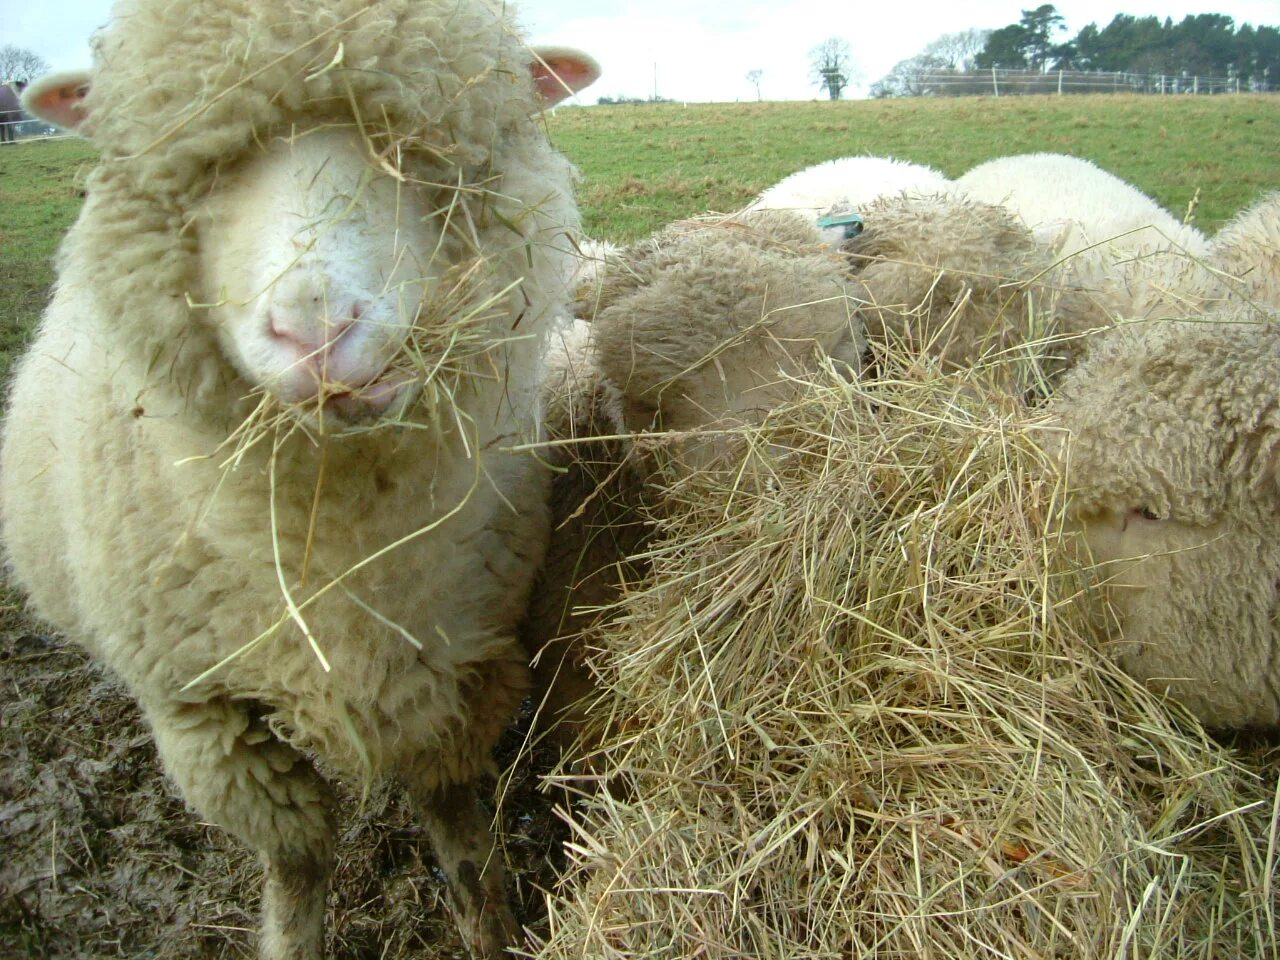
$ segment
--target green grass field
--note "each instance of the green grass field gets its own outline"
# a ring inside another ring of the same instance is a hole
[[[1280,189],[1276,147],[1280,142],[1280,97],[1243,95],[1214,97],[1148,97],[1126,96],[931,99],[839,102],[655,105],[559,109],[547,122],[553,141],[580,167],[585,225],[590,235],[619,242],[638,238],[669,221],[711,210],[730,211],[789,173],[822,160],[854,154],[890,155],[933,166],[952,177],[994,156],[1042,150],[1071,153],[1094,160],[1183,216],[1198,191],[1194,221],[1209,233],[1268,189]],[[92,149],[80,141],[30,142],[0,149],[0,377],[6,373],[14,350],[20,349],[48,297],[53,250],[79,209],[83,176],[94,159]]]
[[[588,233],[613,241],[634,239],[671,220],[708,210],[729,211],[791,172],[822,160],[857,154],[889,155],[933,166],[954,178],[987,158],[1036,150],[1069,153],[1091,159],[1142,189],[1181,216],[1199,189],[1195,223],[1210,232],[1266,190],[1280,188],[1276,149],[1280,141],[1280,97],[1243,95],[1226,97],[1119,96],[933,99],[840,102],[662,105],[560,110],[548,125],[555,143],[580,166],[584,181],[581,192]]]

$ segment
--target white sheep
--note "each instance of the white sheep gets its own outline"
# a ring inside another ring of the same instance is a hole
[[[121,0],[96,44],[92,73],[60,76],[27,92],[32,113],[79,128],[101,150],[82,214],[61,248],[56,294],[14,381],[0,454],[0,508],[11,570],[36,610],[122,676],[149,722],[164,766],[192,807],[260,852],[265,868],[261,953],[270,960],[320,958],[335,831],[331,791],[310,760],[355,780],[395,776],[415,799],[450,887],[464,943],[476,956],[496,956],[518,936],[502,868],[471,781],[491,768],[490,750],[526,690],[528,669],[515,630],[547,538],[547,474],[533,459],[503,449],[538,434],[539,353],[552,317],[562,310],[575,216],[569,164],[551,150],[533,115],[597,72],[589,57],[524,47],[507,14],[472,0],[288,0],[268,4],[234,0]]]
[[[1135,187],[1087,160],[1063,154],[1037,153],[997,158],[979,165],[955,180],[954,191],[977,201],[1005,205],[1021,218],[1041,242],[1055,249],[1061,257],[1070,257],[1095,244],[1104,244],[1133,255],[1174,248],[1200,257],[1207,252],[1208,241],[1199,230],[1182,223]]]
[[[579,304],[581,319],[552,340],[544,389],[551,460],[559,469],[552,488],[553,536],[525,626],[526,643],[535,656],[535,683],[544,698],[543,715],[565,721],[560,733],[579,734],[586,716],[580,702],[593,686],[582,664],[582,638],[630,576],[630,561],[649,532],[645,513],[662,507],[655,486],[662,476],[724,464],[736,451],[731,432],[764,417],[771,408],[790,399],[825,356],[857,373],[866,341],[845,287],[844,264],[821,240],[814,224],[790,212],[763,210],[730,217],[677,222],[605,259],[597,290]]]
[[[1248,301],[1272,310],[1280,309],[1280,191],[1265,196],[1241,213],[1219,231],[1210,242],[1206,264],[1227,277],[1217,277],[1214,286],[1226,286],[1230,298]]]
[[[1221,727],[1280,725],[1280,543],[1275,535],[1280,515],[1280,323],[1237,322],[1249,312],[1176,321],[1123,324],[1096,337],[1087,356],[1065,378],[1050,408],[1070,434],[1066,461],[1074,497],[1073,515],[1082,529],[1119,620],[1118,661],[1126,671],[1181,702],[1207,725]]]
[[[1001,361],[1023,356],[1019,346],[1055,333],[1049,318],[1050,293],[1038,282],[1053,260],[1015,215],[1001,206],[940,194],[925,197],[897,196],[880,198],[863,207],[864,230],[842,243],[838,249],[848,257],[852,292],[861,303],[859,309],[871,342],[936,356],[945,366],[966,367],[983,360]]]
[[[951,182],[934,168],[889,157],[856,156],[835,159],[814,165],[790,175],[761,193],[748,209],[790,210],[814,222],[827,213],[861,214],[863,208],[880,198],[899,197],[927,197],[951,190]],[[823,238],[836,245],[854,232],[838,225],[823,228]]]

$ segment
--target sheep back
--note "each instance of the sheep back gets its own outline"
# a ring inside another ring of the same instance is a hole
[[[897,196],[922,197],[946,192],[952,184],[938,171],[929,167],[889,157],[857,156],[839,158],[814,165],[790,175],[760,194],[750,209],[791,210],[812,220],[836,206],[861,213],[863,207],[878,199]]]
[[[1263,197],[1230,222],[1212,239],[1207,264],[1238,282],[1230,284],[1236,294],[1272,310],[1280,309],[1280,191]]]
[[[1173,247],[1198,256],[1207,252],[1208,241],[1200,231],[1181,222],[1138,189],[1086,159],[1061,154],[1037,153],[997,158],[977,166],[954,181],[957,193],[975,200],[1008,206],[1035,232],[1037,239],[1055,248],[1060,256],[1073,256],[1092,244],[1104,243],[1134,254]]]

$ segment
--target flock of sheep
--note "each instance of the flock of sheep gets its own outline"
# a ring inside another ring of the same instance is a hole
[[[265,871],[261,953],[272,960],[320,957],[335,826],[328,772],[363,782],[391,776],[413,796],[447,878],[462,939],[474,956],[496,956],[520,937],[474,781],[490,769],[490,749],[529,690],[530,658],[548,713],[574,724],[591,679],[578,666],[574,640],[644,541],[639,505],[662,494],[646,477],[648,433],[674,430],[679,468],[691,471],[734,455],[724,427],[751,423],[821,363],[864,377],[868,341],[907,341],[952,366],[1038,348],[1043,376],[1018,388],[1047,402],[1078,492],[1076,514],[1095,558],[1112,566],[1130,673],[1166,687],[1210,725],[1280,724],[1280,674],[1274,630],[1280,557],[1272,535],[1280,506],[1280,336],[1269,321],[1280,308],[1280,197],[1266,199],[1210,240],[1084,160],[1044,155],[993,160],[952,183],[929,169],[868,157],[823,164],[782,181],[739,216],[680,222],[622,250],[580,241],[570,165],[547,145],[538,112],[597,76],[591,58],[567,49],[530,50],[508,17],[478,0],[118,2],[112,26],[97,37],[93,72],[48,78],[27,90],[29,112],[84,133],[101,151],[82,214],[61,249],[57,291],[11,389],[0,467],[0,509],[11,572],[37,612],[122,676],[150,723],[164,766],[191,805],[260,853]]]
[[[827,357],[858,375],[862,343],[903,344],[956,368],[1034,352],[1036,379],[1011,386],[1046,401],[1075,493],[1073,516],[1105,578],[1126,633],[1117,655],[1126,671],[1165,690],[1213,727],[1280,725],[1280,669],[1275,662],[1280,557],[1269,543],[1280,503],[1275,383],[1280,365],[1272,319],[1279,308],[1280,194],[1265,197],[1210,240],[1122,181],[1083,159],[1037,153],[988,161],[952,183],[929,169],[871,156],[836,160],[798,173],[774,186],[738,217],[672,225],[649,240],[601,255],[577,304],[582,320],[553,353],[546,384],[552,437],[569,440],[650,430],[705,431],[695,450],[680,453],[687,470],[724,455],[712,439],[781,403]],[[589,686],[566,638],[586,626],[580,613],[615,598],[636,539],[600,536],[597,530],[631,530],[651,484],[612,476],[610,460],[632,473],[644,461],[615,445],[565,446],[553,491],[553,521],[558,532],[533,609],[534,649],[554,640],[549,707],[581,724],[573,706]],[[847,238],[815,226],[817,215],[858,209],[861,228]],[[583,511],[584,472],[611,478],[611,496]],[[602,584],[602,570],[616,571],[612,585]]]

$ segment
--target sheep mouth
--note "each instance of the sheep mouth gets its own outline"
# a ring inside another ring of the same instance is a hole
[[[398,419],[417,392],[416,381],[401,374],[391,376],[354,388],[347,389],[340,387],[324,394],[319,403],[320,413],[327,419],[333,419],[345,424],[360,424],[385,419]]]

